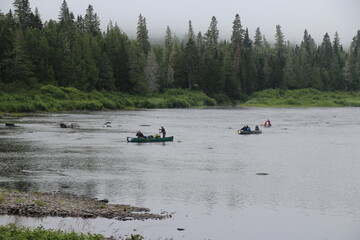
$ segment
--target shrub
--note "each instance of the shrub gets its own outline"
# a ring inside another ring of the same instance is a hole
[[[47,85],[40,88],[40,92],[44,94],[48,94],[55,98],[59,99],[63,99],[67,98],[67,94],[61,89],[57,87],[51,85]]]

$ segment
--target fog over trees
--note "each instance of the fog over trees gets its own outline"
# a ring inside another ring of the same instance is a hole
[[[170,88],[183,88],[203,91],[207,94],[218,99],[228,98],[232,100],[244,99],[248,95],[260,90],[271,88],[291,89],[308,88],[330,91],[347,90],[360,90],[360,29],[355,33],[349,49],[344,50],[338,33],[332,36],[325,32],[321,43],[317,44],[308,31],[304,28],[302,41],[297,43],[289,43],[280,25],[274,26],[275,43],[271,45],[258,27],[253,34],[243,26],[239,14],[235,15],[230,39],[220,39],[216,15],[209,19],[209,26],[206,32],[193,32],[192,21],[188,22],[188,31],[185,38],[176,36],[169,26],[165,29],[161,43],[150,43],[146,16],[138,15],[136,38],[132,39],[127,36],[116,23],[110,22],[103,33],[100,29],[100,18],[91,4],[85,11],[85,15],[74,16],[65,0],[59,8],[59,16],[57,20],[41,21],[41,14],[37,9],[32,10],[28,0],[14,0],[14,10],[7,13],[0,12],[0,85],[14,85],[29,88],[49,84],[57,86],[71,86],[85,91],[98,90],[119,91],[134,94],[143,94],[160,91]]]

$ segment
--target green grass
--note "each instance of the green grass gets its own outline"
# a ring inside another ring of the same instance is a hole
[[[315,89],[308,89],[291,90],[273,89],[269,89],[259,92],[255,93],[250,97],[248,101],[241,105],[245,106],[268,107],[360,107],[360,92],[322,92]]]
[[[5,201],[5,195],[1,193],[0,194],[0,203],[6,202]]]
[[[34,202],[37,206],[42,207],[48,206],[47,205],[44,201],[40,200],[35,200]]]
[[[209,106],[213,106],[217,104],[216,100],[207,96],[202,92],[177,89],[170,89],[163,93],[149,94],[145,96],[137,96],[126,94],[119,92],[101,92],[97,91],[87,92],[83,92],[77,89],[69,87],[57,87],[50,85],[46,85],[37,90],[20,90],[16,92],[8,93],[1,92],[0,97],[0,112],[3,116],[7,113],[47,112],[54,112],[80,110],[106,110],[129,109],[154,108],[183,108]]]
[[[24,227],[19,227],[13,224],[11,224],[4,226],[0,226],[0,240],[34,240],[32,239],[40,240],[101,240],[106,239],[102,235],[98,234],[81,234],[73,232],[63,232],[59,230],[58,231],[52,230],[46,230],[42,227],[40,227],[33,229],[28,228]]]

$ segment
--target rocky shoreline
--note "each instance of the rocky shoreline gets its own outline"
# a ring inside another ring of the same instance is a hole
[[[134,207],[129,205],[113,204],[109,204],[107,199],[99,200],[83,196],[79,196],[72,194],[58,192],[54,193],[22,192],[0,188],[0,214],[14,215],[34,217],[56,216],[57,217],[70,217],[93,218],[100,217],[119,220],[121,221],[134,220],[159,219],[164,219],[172,216],[168,214],[152,214],[148,208]]]

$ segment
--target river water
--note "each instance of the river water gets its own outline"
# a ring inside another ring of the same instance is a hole
[[[132,221],[120,222],[115,220],[95,219],[82,220],[75,218],[31,218],[8,216],[0,216],[0,224],[14,222],[20,225],[31,226],[43,225],[48,228],[98,233],[119,238],[139,233],[149,239],[181,239],[308,240],[360,240],[360,108],[230,108],[225,109],[165,109],[158,110],[44,114],[18,119],[14,128],[0,126],[0,187],[31,191],[49,192],[60,191],[84,195],[101,199],[106,198],[112,203],[120,203],[149,208],[155,213],[167,212],[172,214],[172,218],[165,220]],[[127,143],[126,136],[135,136],[137,129],[146,134],[158,133],[159,126],[165,126],[168,136],[174,136],[174,142],[158,143]],[[234,132],[246,123],[251,127],[264,122],[269,117],[274,127],[263,129],[263,135],[239,135]],[[59,122],[76,123],[81,127],[72,129],[59,127]]]

